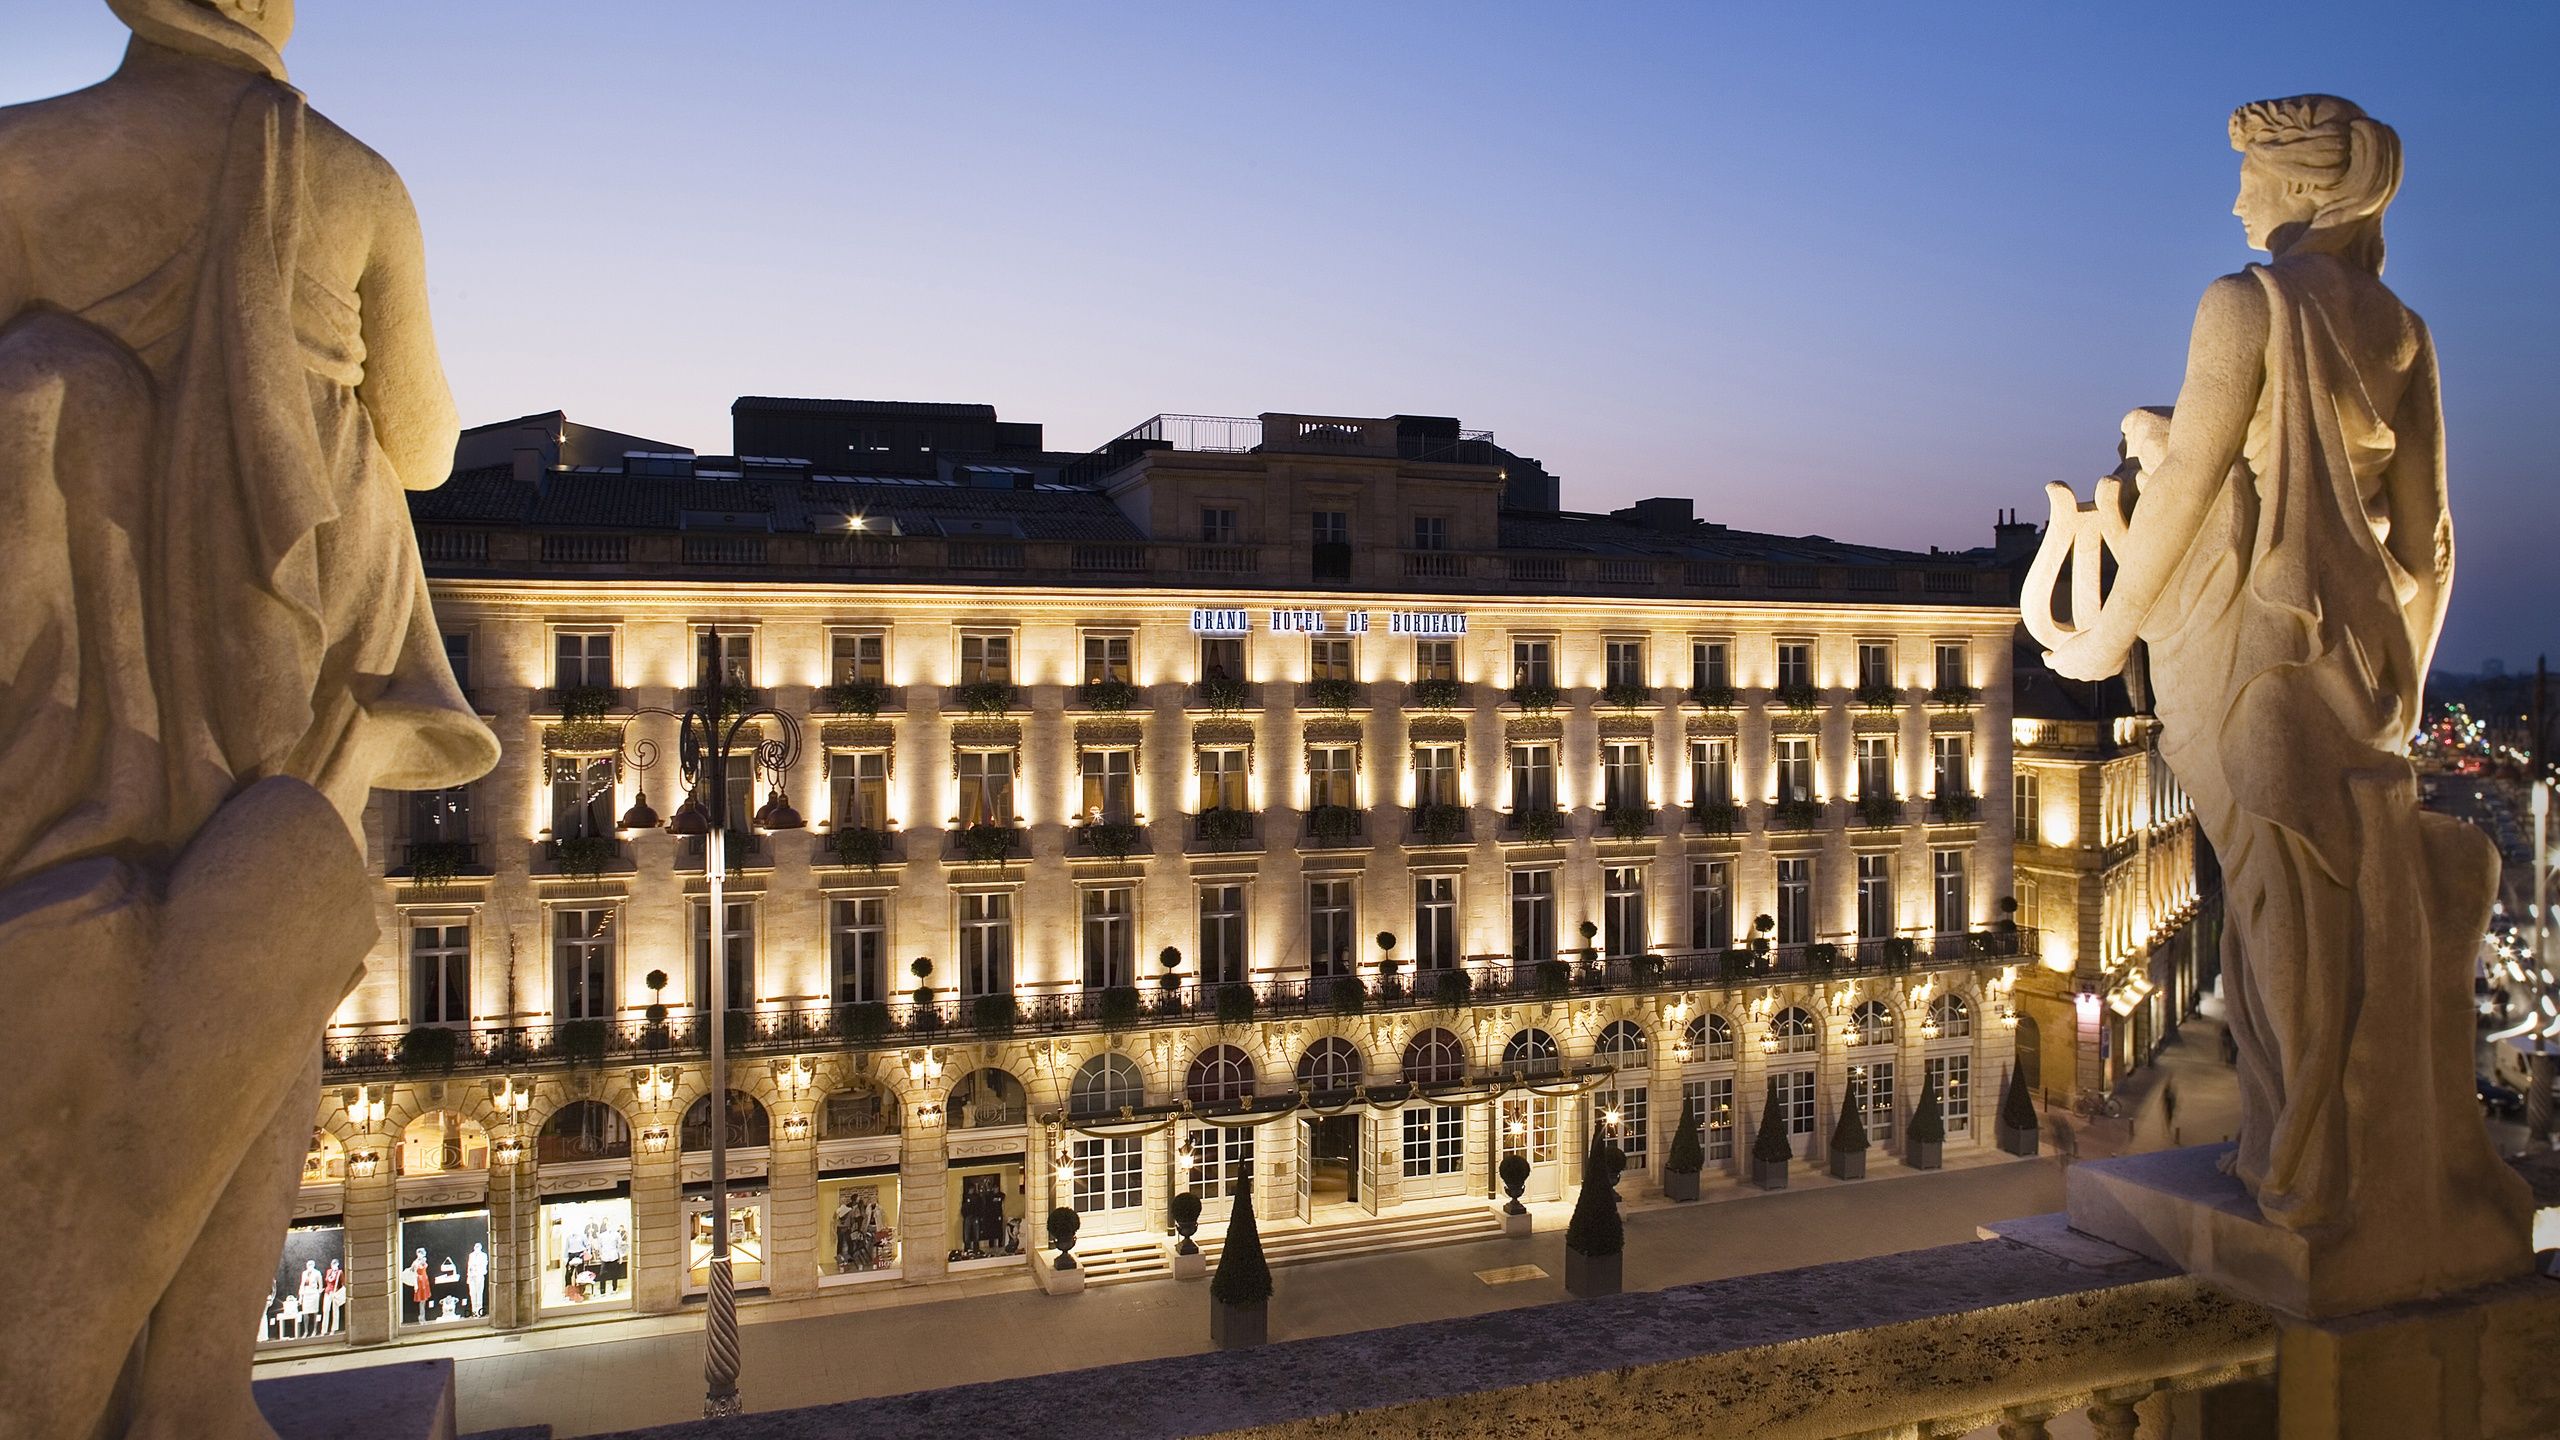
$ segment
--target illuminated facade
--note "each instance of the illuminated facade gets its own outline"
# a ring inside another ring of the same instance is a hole
[[[2198,832],[2189,801],[2159,752],[2158,723],[2131,699],[2121,679],[2096,686],[2062,681],[2022,647],[2016,658],[2013,805],[2018,920],[2040,934],[2040,963],[2021,972],[2019,1050],[2032,1087],[2061,1106],[2113,1091],[2129,1072],[2145,1064],[2217,972],[2217,913],[2202,903]]]
[[[1774,1083],[1801,1161],[1819,1161],[1853,1076],[1887,1155],[1927,1083],[1938,1086],[1952,1154],[1987,1147],[2015,1021],[2012,988],[2039,944],[2005,914],[2011,863],[2008,577],[1965,560],[1726,531],[1661,500],[1607,517],[1539,509],[1520,460],[1448,422],[1267,415],[1256,421],[1157,420],[1091,456],[944,457],[931,474],[832,480],[809,463],[632,450],[622,465],[578,466],[520,453],[416,498],[421,543],[456,666],[505,745],[498,770],[461,793],[382,797],[371,820],[384,937],[330,1030],[302,1249],[343,1262],[347,1338],[679,1303],[701,1283],[710,1105],[696,1002],[716,952],[735,1000],[729,1125],[741,1287],[780,1297],[909,1287],[1026,1265],[1051,1205],[1076,1207],[1090,1276],[1160,1272],[1172,1195],[1201,1193],[1212,1239],[1244,1174],[1280,1245],[1413,1220],[1491,1229],[1498,1157],[1528,1154],[1531,1200],[1568,1195],[1592,1125],[1615,1125],[1637,1184],[1654,1182],[1685,1104],[1704,1118],[1709,1182],[1734,1174]],[[793,716],[802,752],[784,787],[808,830],[756,832],[765,785],[736,785],[726,915],[707,915],[698,842],[616,824],[636,802],[675,809],[675,766],[631,764],[674,727],[634,708],[684,704],[707,648],[733,701]]]

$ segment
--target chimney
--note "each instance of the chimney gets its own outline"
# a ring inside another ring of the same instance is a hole
[[[2015,509],[2004,509],[1995,514],[1995,554],[2000,561],[2008,562],[2032,557],[2039,547],[2042,528],[2034,524],[2019,522]]]
[[[540,489],[545,469],[542,450],[531,447],[517,447],[512,452],[513,477],[516,482],[529,488]]]
[[[1612,519],[1660,531],[1676,533],[1690,529],[1694,521],[1694,501],[1685,497],[1655,497],[1638,501],[1634,506],[1610,513]]]

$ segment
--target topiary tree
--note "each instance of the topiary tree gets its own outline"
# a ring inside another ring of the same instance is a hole
[[[1937,1145],[1944,1143],[1945,1134],[1943,1118],[1934,1076],[1925,1079],[1921,1098],[1913,1114],[1907,1130],[1907,1139],[1918,1144]]]
[[[1695,1175],[1703,1170],[1705,1161],[1700,1125],[1695,1106],[1683,1105],[1680,1120],[1665,1155],[1664,1168],[1667,1173]]]
[[[1767,1164],[1785,1164],[1795,1157],[1788,1133],[1777,1078],[1773,1075],[1769,1080],[1763,1108],[1752,1146],[1753,1160]]]
[[[2000,1123],[2013,1130],[2034,1132],[2038,1127],[2038,1120],[2022,1069],[2012,1067],[2004,1094],[2000,1112]]]
[[[1861,1115],[1860,1086],[1853,1081],[1844,1095],[1838,1120],[1830,1140],[1830,1148],[1835,1152],[1863,1152],[1869,1148],[1870,1140]]]
[[[1202,1211],[1202,1202],[1197,1194],[1187,1190],[1173,1197],[1169,1207],[1171,1220],[1178,1234],[1177,1254],[1194,1255],[1200,1253],[1192,1238],[1196,1230]]]
[[[1273,1293],[1272,1277],[1260,1242],[1248,1184],[1237,1185],[1229,1227],[1218,1265],[1211,1281],[1211,1296],[1218,1304],[1236,1307],[1256,1307],[1265,1304]]]
[[[1520,1200],[1530,1176],[1530,1165],[1523,1154],[1515,1151],[1504,1156],[1498,1167],[1498,1175],[1508,1198],[1504,1207],[1505,1213],[1518,1215],[1527,1213]]]
[[[1566,1247],[1585,1256],[1608,1256],[1622,1253],[1624,1246],[1623,1220],[1619,1212],[1616,1184],[1625,1163],[1624,1152],[1596,1132],[1585,1162],[1583,1182],[1567,1227]]]

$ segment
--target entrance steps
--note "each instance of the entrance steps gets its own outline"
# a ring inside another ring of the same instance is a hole
[[[1492,1205],[1479,1203],[1418,1213],[1395,1213],[1338,1220],[1327,1217],[1315,1225],[1294,1221],[1273,1222],[1261,1226],[1261,1238],[1267,1264],[1276,1267],[1498,1238],[1504,1233],[1500,1217]],[[1199,1237],[1198,1242],[1213,1270],[1225,1244],[1223,1235]]]
[[[1145,1235],[1100,1238],[1089,1246],[1080,1242],[1074,1254],[1079,1268],[1083,1270],[1087,1288],[1171,1277],[1170,1243]]]

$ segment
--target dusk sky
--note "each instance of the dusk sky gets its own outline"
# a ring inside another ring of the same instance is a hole
[[[1045,426],[1052,448],[1089,448],[1158,411],[1454,414],[1560,473],[1569,509],[1681,494],[1728,525],[1916,548],[1986,543],[1997,507],[2041,519],[2045,480],[2087,483],[2111,466],[2121,412],[2174,397],[2195,297],[2245,260],[2223,119],[2235,103],[2318,89],[2347,95],[2402,132],[2409,176],[2389,221],[2391,285],[2432,323],[2443,358],[2462,569],[2442,661],[2456,669],[2560,647],[2560,468],[2535,429],[2560,406],[2560,82],[2560,6],[2085,6],[1037,5],[303,0],[293,79],[404,172],[425,221],[441,348],[468,424],[546,409],[714,452],[729,448],[727,405],[739,393],[978,401]],[[11,0],[0,24],[0,102],[74,89],[111,69],[125,34],[98,0]]]

